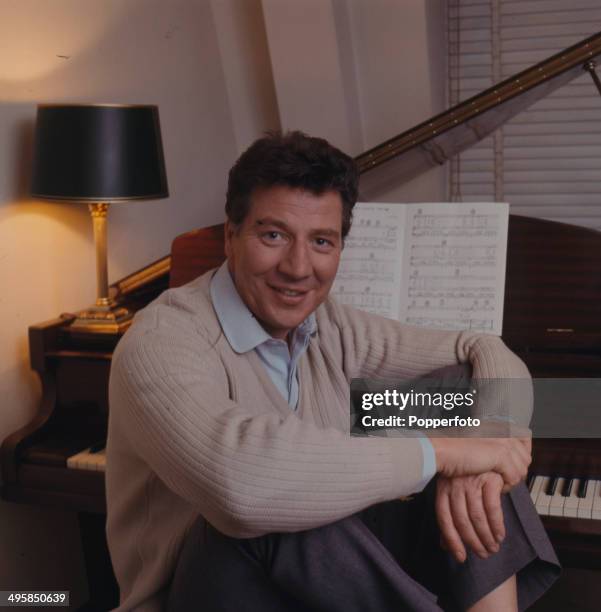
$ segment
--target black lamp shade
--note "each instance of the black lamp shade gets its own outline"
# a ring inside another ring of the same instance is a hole
[[[168,190],[161,137],[158,110],[156,106],[88,105],[40,105],[37,112],[31,190],[33,196],[46,199],[104,202],[137,199],[152,199],[168,197]]]

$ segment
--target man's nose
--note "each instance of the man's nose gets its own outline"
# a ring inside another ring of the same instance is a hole
[[[278,268],[280,272],[294,279],[300,279],[311,275],[312,271],[312,267],[311,256],[309,246],[297,241],[293,241],[287,248]]]

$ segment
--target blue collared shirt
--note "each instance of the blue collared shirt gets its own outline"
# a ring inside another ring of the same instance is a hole
[[[307,349],[311,337],[318,331],[315,316],[312,312],[294,331],[290,350],[287,341],[274,338],[267,333],[240,297],[228,269],[226,260],[212,278],[210,285],[211,298],[224,334],[233,350],[240,354],[255,350],[275,385],[294,411],[297,407],[299,392],[297,369],[298,362]],[[425,437],[419,438],[422,447],[423,461],[422,481],[418,491],[423,489],[436,472],[435,454],[431,442]]]
[[[297,407],[299,392],[297,369],[298,361],[307,349],[311,336],[316,334],[317,326],[314,312],[294,330],[291,349],[285,340],[276,339],[268,334],[244,303],[238,293],[225,262],[216,273],[211,281],[210,287],[211,297],[220,323],[227,340],[234,351],[241,354],[253,350],[258,354],[271,379],[294,411]]]

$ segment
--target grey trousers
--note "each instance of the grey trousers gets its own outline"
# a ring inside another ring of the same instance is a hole
[[[441,548],[434,510],[435,481],[431,481],[424,491],[409,501],[391,502],[374,506],[361,513],[317,529],[294,533],[275,533],[256,538],[239,540],[223,535],[200,518],[190,531],[180,554],[168,601],[168,611],[239,612],[368,612],[464,610],[513,575],[517,576],[519,610],[525,610],[546,591],[559,575],[559,564],[525,486],[520,484],[502,498],[506,535],[499,552],[484,560],[469,552],[465,563],[459,564]]]

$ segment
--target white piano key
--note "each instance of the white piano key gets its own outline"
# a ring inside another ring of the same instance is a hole
[[[549,515],[554,516],[563,516],[564,505],[566,498],[562,495],[564,486],[566,482],[567,478],[560,477],[557,481],[555,492],[551,498],[549,506]]]
[[[96,454],[90,453],[89,450],[85,458],[85,462],[84,469],[87,469],[91,471],[97,471],[97,461]]]
[[[90,452],[90,448],[88,448],[72,456],[67,459],[67,467],[73,469],[82,469],[92,471],[105,471],[106,459],[106,454],[105,449],[95,453]]]
[[[589,481],[588,484],[585,498],[580,498],[579,501],[577,515],[578,518],[592,518],[592,508],[595,489],[595,481]]]
[[[85,448],[84,455],[81,461],[80,469],[89,470],[95,473],[96,469],[96,464],[95,455],[91,453],[89,448]]]
[[[574,479],[570,496],[566,498],[564,505],[564,509],[563,516],[568,517],[577,517],[577,514],[579,499],[577,495],[580,484],[580,479]]]
[[[530,495],[533,503],[536,505],[537,498],[540,492],[544,477],[542,476],[536,476],[530,490]]]
[[[67,459],[67,467],[73,469],[79,469],[80,465],[83,460],[86,451],[81,451],[75,454]]]
[[[593,501],[592,512],[592,519],[601,520],[601,481],[595,481],[595,489]]]
[[[550,481],[553,480],[553,477],[548,477],[544,477],[541,485],[541,489],[537,498],[535,506],[539,515],[549,515],[549,508],[552,497],[546,493],[546,491]]]
[[[93,471],[95,470],[93,458],[93,455],[90,454],[90,447],[81,452],[83,453],[79,462],[79,468],[88,470]]]
[[[102,451],[99,451],[91,455],[91,460],[95,470],[98,471],[102,471],[101,467],[105,462],[105,457],[102,453]]]
[[[589,485],[594,483],[594,489],[592,507],[592,518],[597,520],[601,519],[601,481],[597,480],[591,481],[590,480]]]

